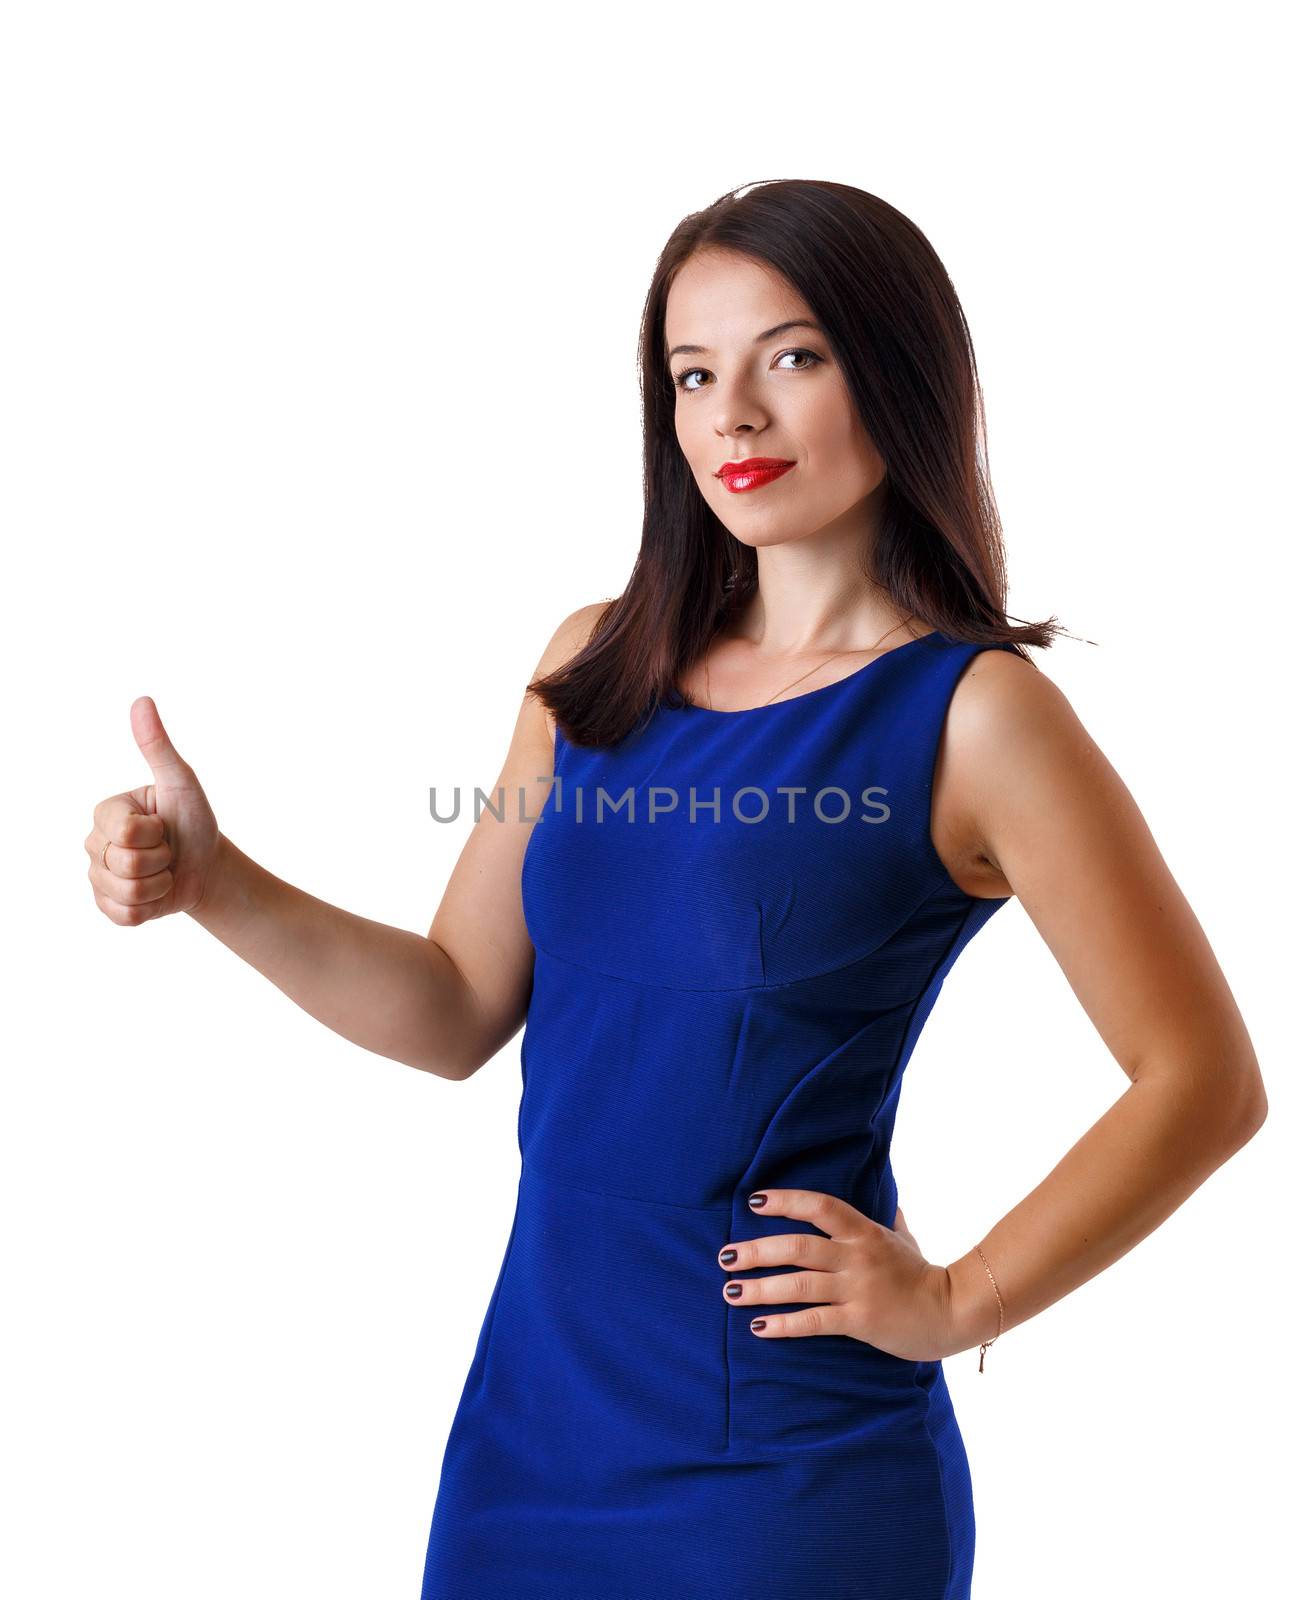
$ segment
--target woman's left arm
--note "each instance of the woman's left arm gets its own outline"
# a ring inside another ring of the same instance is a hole
[[[1153,1230],[1256,1132],[1266,1118],[1266,1095],[1251,1039],[1209,942],[1168,868],[1134,799],[1054,683],[1014,654],[989,650],[972,660],[952,701],[941,759],[968,776],[968,799],[980,856],[1001,874],[1036,926],[1130,1086],[1028,1195],[978,1240],[1003,1300],[1006,1330],[1032,1317],[1112,1264]],[[974,1246],[946,1268],[953,1353],[994,1338],[998,1328],[997,1293]]]

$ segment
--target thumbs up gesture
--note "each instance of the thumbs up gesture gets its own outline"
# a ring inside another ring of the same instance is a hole
[[[177,754],[151,697],[143,695],[132,704],[130,716],[136,742],[152,771],[153,783],[103,799],[95,808],[93,827],[84,844],[91,861],[88,873],[97,907],[117,925],[130,926],[195,907],[203,898],[216,861],[220,837],[214,813],[192,769]]]

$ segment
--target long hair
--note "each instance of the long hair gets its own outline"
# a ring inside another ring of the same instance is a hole
[[[640,546],[626,589],[606,605],[584,646],[559,668],[526,685],[547,705],[564,735],[576,745],[610,746],[647,719],[658,705],[687,703],[677,683],[756,590],[757,552],[732,536],[706,503],[675,435],[675,390],[664,359],[667,298],[674,274],[699,249],[722,249],[751,257],[788,279],[825,332],[866,431],[886,464],[880,525],[871,532],[865,571],[895,606],[957,641],[1001,641],[1047,648],[1057,630],[1056,620],[1012,625],[1005,612],[1005,552],[988,466],[986,426],[972,340],[959,299],[940,259],[917,226],[884,200],[853,186],[821,180],[776,180],[730,192],[678,223],[659,257],[644,306],[638,343],[644,450],[644,513]]]

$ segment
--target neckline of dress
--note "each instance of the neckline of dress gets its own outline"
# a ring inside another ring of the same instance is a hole
[[[757,706],[726,710],[691,703],[667,708],[679,713],[695,713],[705,716],[728,718],[751,716],[774,711],[828,694],[862,678],[881,664],[927,639],[942,637],[939,630],[935,629],[922,635],[918,635],[903,644],[883,652],[845,676],[812,690],[780,700],[768,701]]]
[[[781,710],[785,706],[799,706],[800,702],[816,698],[816,694],[828,694],[871,673],[881,662],[890,661],[904,650],[910,650],[927,638],[942,638],[941,631],[935,628],[908,640],[902,645],[895,645],[841,678],[834,678],[831,683],[821,683],[819,690],[808,690],[803,694],[789,694],[788,698],[780,701],[766,701],[758,706],[741,706],[734,710],[720,710],[715,706],[696,706],[689,702],[683,706],[668,706],[675,712],[695,712],[702,717],[757,717],[768,710]]]

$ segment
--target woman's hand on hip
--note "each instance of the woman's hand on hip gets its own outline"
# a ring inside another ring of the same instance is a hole
[[[824,1234],[777,1233],[729,1243],[720,1250],[720,1265],[729,1275],[758,1268],[789,1267],[796,1269],[753,1278],[730,1277],[723,1292],[731,1304],[750,1309],[752,1331],[764,1338],[836,1334],[851,1337],[908,1360],[937,1360],[959,1348],[950,1331],[950,1287],[947,1270],[925,1260],[898,1207],[893,1228],[886,1228],[836,1196],[810,1189],[763,1190],[764,1202],[753,1207],[759,1214],[801,1219],[812,1224]],[[771,1313],[771,1305],[814,1301],[804,1310]]]

